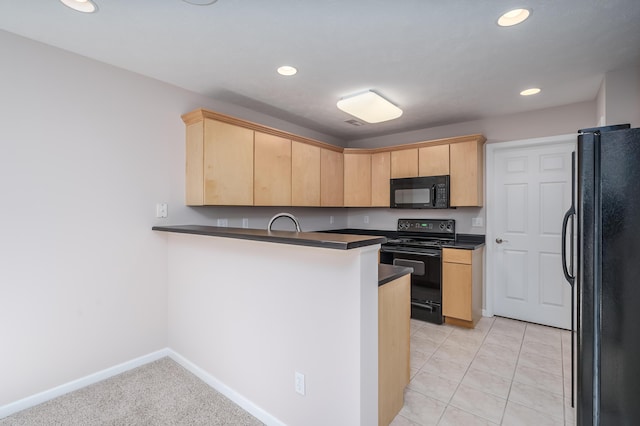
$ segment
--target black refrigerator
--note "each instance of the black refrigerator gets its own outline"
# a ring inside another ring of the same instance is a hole
[[[574,370],[576,387],[572,398],[575,402],[578,425],[640,425],[640,128],[630,129],[629,124],[580,130],[574,159],[576,195],[574,205],[567,212],[563,221],[563,268],[565,276],[573,288],[576,324],[572,335],[578,364]],[[573,238],[574,225],[578,238]],[[577,266],[573,261],[575,249]]]

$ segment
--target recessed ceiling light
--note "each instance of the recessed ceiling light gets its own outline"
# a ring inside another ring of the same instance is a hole
[[[296,74],[297,73],[297,69],[295,67],[286,65],[284,66],[280,66],[277,70],[278,73],[284,76],[292,76]]]
[[[347,113],[368,123],[378,123],[394,119],[400,117],[403,112],[402,110],[384,98],[369,89],[366,92],[344,98],[337,102],[337,107]]]
[[[498,19],[497,24],[504,27],[513,26],[518,24],[526,20],[530,16],[531,10],[522,8],[524,9],[514,9],[505,13]]]
[[[80,12],[87,13],[92,13],[97,11],[97,5],[90,0],[60,0],[64,5],[70,8]]]
[[[524,96],[528,96],[537,94],[541,92],[541,89],[539,88],[530,88],[520,92],[520,95]]]
[[[195,5],[203,6],[210,5],[216,2],[218,0],[182,0],[185,2],[190,4]]]

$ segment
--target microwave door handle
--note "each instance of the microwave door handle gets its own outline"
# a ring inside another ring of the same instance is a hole
[[[435,207],[436,205],[436,186],[434,183],[431,188],[431,195],[432,199],[431,201],[432,207]]]

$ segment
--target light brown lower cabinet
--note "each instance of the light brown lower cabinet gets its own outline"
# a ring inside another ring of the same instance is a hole
[[[400,411],[404,403],[404,390],[410,379],[410,273],[395,280],[380,286],[378,290],[378,329],[379,363],[378,376],[379,392],[378,417],[380,426],[388,426]]]
[[[469,328],[473,328],[482,315],[482,279],[483,247],[473,250],[468,250],[444,248],[442,252],[443,263],[442,270],[442,307],[445,323]]]

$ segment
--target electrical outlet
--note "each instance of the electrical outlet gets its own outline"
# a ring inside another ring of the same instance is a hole
[[[304,374],[297,372],[295,372],[295,391],[301,395],[305,395],[305,378]]]
[[[248,218],[243,218],[242,221],[242,227],[244,228],[248,228],[249,226],[249,222]]]
[[[156,206],[156,218],[167,218],[168,214],[168,207],[166,203],[157,203]]]
[[[474,217],[476,218],[472,218],[472,227],[482,227],[483,225],[483,218],[481,217]]]
[[[217,226],[222,227],[227,227],[228,225],[228,220],[225,218],[221,218],[217,219]]]
[[[364,217],[364,223],[367,224],[369,223],[369,217],[370,216],[366,215]]]

